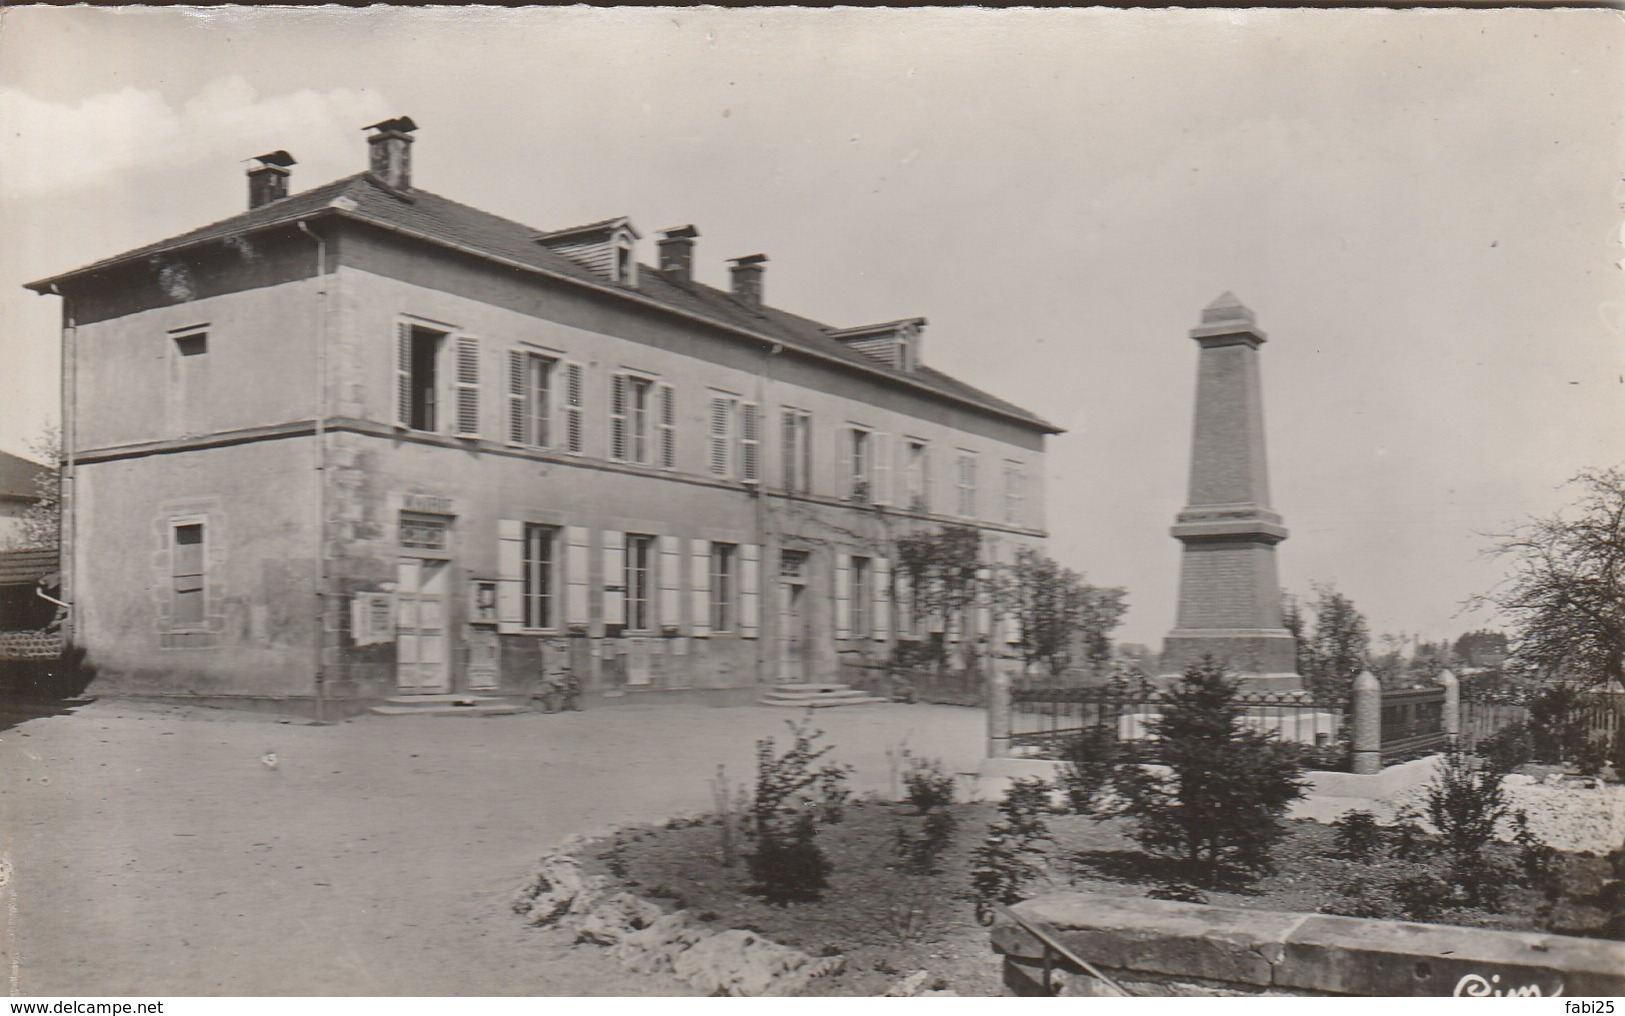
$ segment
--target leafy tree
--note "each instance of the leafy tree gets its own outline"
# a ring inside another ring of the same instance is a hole
[[[34,475],[32,483],[35,500],[20,517],[20,531],[11,540],[12,546],[17,549],[54,548],[60,544],[61,497],[58,470],[61,459],[61,443],[59,429],[50,426],[37,441],[30,443],[30,449],[41,463],[41,469]]]
[[[827,886],[831,863],[816,842],[818,806],[814,791],[828,782],[829,765],[818,771],[812,767],[832,749],[830,745],[816,745],[824,733],[787,720],[793,744],[780,756],[771,737],[756,741],[757,774],[754,800],[751,804],[755,850],[747,855],[748,868],[758,891],[772,903],[817,900]]]
[[[1102,665],[1110,659],[1110,632],[1118,626],[1127,607],[1125,590],[1119,587],[1103,588],[1086,584],[1082,575],[1029,548],[1021,548],[1013,565],[1002,569],[997,584],[998,605],[1016,621],[1024,665],[1040,665],[1056,678],[1072,663],[1079,648],[1091,665]]]
[[[1509,650],[1507,636],[1503,633],[1486,629],[1482,629],[1464,634],[1457,639],[1453,647],[1455,656],[1467,665],[1477,667],[1498,667],[1504,662]]]
[[[1159,743],[1158,756],[1166,771],[1130,766],[1119,773],[1115,785],[1124,802],[1123,812],[1134,821],[1133,835],[1146,849],[1181,859],[1211,885],[1224,870],[1255,874],[1270,870],[1272,846],[1285,834],[1283,819],[1288,806],[1306,792],[1296,752],[1273,737],[1245,727],[1236,684],[1210,655],[1189,666],[1181,681],[1169,690],[1162,716],[1150,725]]]
[[[1352,601],[1328,585],[1315,585],[1316,598],[1311,605],[1315,617],[1312,632],[1295,601],[1288,601],[1283,623],[1295,638],[1299,674],[1318,702],[1329,705],[1347,705],[1354,678],[1365,668],[1370,639],[1366,620]]]
[[[916,615],[946,619],[968,616],[986,593],[982,579],[981,542],[979,531],[972,527],[949,523],[937,529],[911,533],[896,540],[897,576],[908,584],[911,611]],[[943,662],[939,650],[937,662]]]
[[[1472,606],[1493,606],[1513,622],[1513,651],[1517,657],[1549,673],[1568,673],[1588,682],[1625,682],[1625,470],[1583,471],[1569,482],[1581,490],[1576,502],[1557,514],[1531,519],[1509,533],[1495,535],[1489,554],[1509,561],[1513,572],[1498,589],[1469,601]]]
[[[1441,849],[1449,865],[1451,884],[1460,891],[1469,905],[1497,907],[1506,873],[1485,852],[1494,839],[1498,823],[1511,816],[1502,785],[1505,773],[1495,766],[1475,762],[1460,751],[1450,751],[1425,789],[1426,813],[1439,834]]]

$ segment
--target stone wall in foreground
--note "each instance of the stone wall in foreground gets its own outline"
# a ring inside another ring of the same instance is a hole
[[[1062,944],[1134,994],[1160,996],[1290,995],[1297,996],[1625,996],[1625,943],[1528,932],[1513,932],[1311,914],[1243,910],[1198,904],[1069,892],[1025,901],[1011,911],[1051,929]],[[1042,994],[1046,949],[1036,936],[1002,916],[993,928],[993,947],[1003,955],[1006,985],[1017,994]],[[1108,985],[1052,952],[1051,984],[1063,995],[1116,995]]]

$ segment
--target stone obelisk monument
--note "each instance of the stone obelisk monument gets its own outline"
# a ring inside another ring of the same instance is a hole
[[[1274,547],[1288,536],[1280,515],[1270,509],[1258,350],[1266,340],[1252,313],[1227,292],[1202,311],[1200,326],[1189,332],[1200,348],[1188,505],[1178,515],[1170,533],[1183,544],[1180,591],[1176,626],[1166,637],[1160,670],[1163,675],[1176,675],[1205,654],[1211,654],[1241,679],[1246,690],[1301,690],[1293,638],[1284,626]]]

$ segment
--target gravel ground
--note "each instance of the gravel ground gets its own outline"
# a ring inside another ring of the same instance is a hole
[[[0,900],[0,973],[12,995],[230,995],[685,994],[671,978],[629,976],[595,949],[570,949],[516,920],[507,903],[544,848],[570,835],[709,807],[708,779],[722,762],[736,781],[749,775],[755,737],[783,733],[786,709],[631,705],[557,716],[534,714],[490,718],[368,717],[325,728],[226,711],[146,707],[107,701],[0,731],[0,872],[12,871]],[[817,717],[844,760],[857,766],[859,788],[883,789],[889,779],[885,751],[902,741],[957,768],[973,768],[983,742],[981,713],[952,707],[879,705],[830,711]],[[278,755],[275,770],[261,762],[268,751]]]

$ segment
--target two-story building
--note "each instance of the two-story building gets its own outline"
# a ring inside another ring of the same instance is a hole
[[[835,329],[771,306],[764,298],[765,256],[733,258],[729,292],[692,278],[698,232],[691,225],[662,232],[655,265],[639,263],[640,232],[624,218],[544,232],[415,188],[409,166],[415,126],[404,118],[372,127],[369,171],[290,195],[291,156],[272,152],[249,170],[249,210],[191,232],[29,285],[62,298],[64,322],[64,597],[74,604],[72,631],[104,693],[246,697],[349,706],[403,693],[526,693],[543,673],[570,669],[593,697],[686,690],[745,699],[767,682],[829,677],[841,651],[879,655],[933,623],[911,615],[892,575],[890,545],[900,532],[951,522],[979,527],[995,556],[1042,540],[1045,420],[924,365],[922,318]]]

